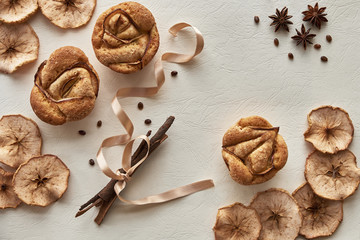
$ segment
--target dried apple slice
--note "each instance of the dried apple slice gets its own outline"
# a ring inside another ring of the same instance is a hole
[[[1,0],[0,3],[0,21],[7,23],[17,23],[24,22],[37,11],[38,7],[38,5],[37,0]]]
[[[1,168],[0,169],[0,209],[9,208],[15,208],[22,202],[18,198],[13,189],[12,179],[13,177],[13,173],[9,172],[6,171]]]
[[[332,200],[342,200],[352,195],[358,187],[360,182],[360,171],[356,165],[356,158],[353,153],[348,150],[344,150],[334,154],[327,154],[315,151],[308,156],[305,167],[305,178],[315,193],[320,197]]]
[[[35,156],[39,156],[41,153],[42,140],[41,136],[40,131],[36,123],[32,120],[21,115],[5,115],[0,120],[0,162],[1,162],[11,167],[16,168],[21,164]]]
[[[38,37],[30,25],[26,23],[24,23],[17,25],[9,25],[0,23],[0,72],[7,73],[11,73],[13,72],[23,65],[34,61],[38,58],[39,46],[39,41]]]
[[[253,208],[247,207],[240,203],[234,203],[234,204],[219,209],[218,212],[216,222],[213,228],[215,235],[215,240],[226,240],[230,239],[235,240],[257,240],[260,234],[261,226],[260,218],[256,211]]]
[[[56,0],[38,0],[39,7],[44,15],[55,25],[61,28],[76,28],[85,25],[89,21],[93,14],[96,4],[96,0],[60,0],[62,1]]]
[[[300,234],[304,236],[308,239],[332,235],[338,227],[341,222],[343,218],[343,201],[338,201],[328,200],[320,197],[315,194],[308,183],[305,183],[297,189],[292,194],[295,199],[300,207],[300,211],[303,217],[303,221],[302,225],[300,229]]]
[[[45,207],[61,198],[67,189],[70,172],[66,165],[57,157],[53,155],[42,155],[44,156],[35,157],[24,163],[18,168],[13,178],[14,190],[18,197],[26,204]]]
[[[280,189],[269,189],[269,190],[262,192],[257,193],[249,206],[253,208],[258,212],[262,224],[262,228],[259,239],[262,240],[291,240],[295,239],[298,235],[302,222],[302,217],[300,213],[299,207],[294,199],[287,191]]]
[[[346,149],[352,141],[354,132],[354,128],[351,120],[348,113],[344,110],[340,108],[336,107],[328,106],[323,106],[316,109],[312,110],[308,116],[309,127],[304,134],[305,140],[313,144],[314,148],[324,153],[330,153],[332,154],[342,150]]]

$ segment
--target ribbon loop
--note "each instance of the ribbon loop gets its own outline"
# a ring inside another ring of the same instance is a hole
[[[191,55],[182,54],[178,53],[171,53],[171,52],[163,54],[161,58],[162,60],[175,63],[184,63],[188,62],[194,58],[196,56],[201,53],[204,47],[204,39],[201,33],[197,28],[190,25],[191,24],[183,23],[179,23],[172,26],[169,30],[169,32],[175,37],[176,37],[178,32],[184,28],[189,27],[190,27],[194,30],[196,37],[196,47],[194,53]]]
[[[120,196],[121,191],[126,187],[126,183],[131,180],[131,176],[134,172],[146,159],[149,153],[150,147],[150,142],[148,137],[143,135],[131,140],[134,129],[133,124],[121,105],[118,99],[129,97],[149,97],[158,93],[165,81],[165,74],[162,65],[162,61],[177,63],[185,63],[191,60],[203,50],[204,42],[202,35],[198,29],[186,23],[177,23],[168,30],[175,37],[179,31],[186,27],[190,27],[194,30],[196,37],[196,47],[193,54],[189,55],[185,54],[168,52],[163,54],[155,63],[154,68],[156,83],[155,87],[140,88],[138,87],[122,88],[117,91],[111,103],[112,109],[127,133],[125,134],[109,137],[103,141],[97,154],[97,160],[100,167],[104,174],[109,177],[118,180],[114,187],[114,190],[120,200],[126,203],[136,205],[140,205],[160,203],[186,196],[190,194],[210,188],[214,186],[213,180],[204,180],[170,190],[166,192],[141,199],[133,201],[128,201]],[[124,171],[119,170],[115,173],[110,169],[106,161],[102,149],[126,144],[122,158],[122,170]],[[131,155],[133,143],[137,139],[143,139],[148,146],[146,155],[137,163],[133,166],[131,166]]]
[[[103,153],[102,148],[99,149],[99,151],[97,155],[97,160],[100,167],[105,175],[113,179],[115,179],[119,181],[125,181],[125,180],[129,181],[131,178],[132,173],[145,161],[149,153],[150,146],[150,142],[148,137],[144,135],[141,135],[136,138],[126,143],[126,145],[123,152],[122,161],[122,169],[126,172],[121,174],[121,170],[117,170],[115,174],[108,165]],[[131,156],[132,148],[133,144],[136,139],[143,139],[146,143],[148,147],[147,148],[147,152],[145,156],[135,165],[131,167]],[[105,140],[109,140],[109,146],[113,144],[111,140],[113,139],[109,138]],[[114,141],[118,140],[117,136],[116,138],[115,136]],[[122,135],[120,136],[124,136],[126,135]],[[103,144],[101,145],[104,145],[104,141]]]

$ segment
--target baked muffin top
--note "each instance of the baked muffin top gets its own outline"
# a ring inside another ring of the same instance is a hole
[[[279,127],[274,127],[264,118],[257,116],[253,116],[240,119],[235,125],[228,129],[223,138],[222,154],[225,162],[230,172],[231,177],[236,181],[245,185],[256,184],[264,182],[272,178],[286,163],[288,154],[286,144],[282,136],[278,134],[279,130]]]
[[[94,29],[92,37],[92,43],[96,56],[101,63],[115,71],[122,73],[132,73],[140,70],[149,63],[158,50],[159,44],[159,36],[154,17],[148,9],[139,3],[133,2],[124,2],[112,7],[101,14],[97,20]]]
[[[97,74],[89,62],[85,54],[79,49],[75,47],[67,46],[56,50],[52,53],[48,60],[44,61],[39,68],[35,76],[34,86],[30,98],[31,106],[38,117],[45,122],[55,125],[59,125],[69,121],[80,120],[89,114],[93,108],[96,100],[99,88],[99,79]]]

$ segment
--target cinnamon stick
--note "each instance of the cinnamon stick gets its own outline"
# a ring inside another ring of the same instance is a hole
[[[114,191],[114,186],[118,180],[111,179],[108,184],[93,197],[91,199],[81,206],[75,217],[81,216],[82,215],[93,207],[96,206],[100,206],[100,209],[95,221],[98,225],[100,225],[113,203],[117,197]],[[168,136],[165,134],[172,124],[176,117],[170,116],[150,140],[149,156]],[[131,166],[136,164],[146,155],[147,149],[147,145],[145,141],[142,141],[137,149],[132,156],[131,161]],[[124,170],[120,168],[120,172],[124,172]],[[151,133],[150,131],[147,134],[148,137]]]
[[[97,216],[94,220],[98,225],[100,225],[105,217],[110,208],[117,198],[117,197],[114,191],[113,191],[114,193],[112,198],[108,201],[103,201],[103,202],[100,207],[100,209]]]

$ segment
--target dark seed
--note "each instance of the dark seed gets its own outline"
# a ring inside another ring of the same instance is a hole
[[[92,167],[95,163],[94,159],[90,159],[89,162],[89,163]]]
[[[102,121],[100,119],[97,123],[97,127],[101,127],[102,125]]]
[[[276,37],[274,40],[274,42],[275,46],[279,46],[279,41]]]
[[[256,24],[257,23],[258,24],[260,20],[258,16],[254,16],[254,20]]]
[[[176,75],[177,77],[178,72],[174,70],[175,71],[171,71],[171,76],[175,77]]]
[[[2,184],[1,186],[1,190],[4,191],[7,189],[7,185],[6,184]]]
[[[148,125],[151,124],[152,121],[149,119],[147,119],[143,122]]]
[[[288,53],[288,58],[291,60],[293,60],[294,56],[292,53]]]
[[[86,131],[82,130],[80,130],[77,132],[81,135],[86,135]]]
[[[142,110],[144,106],[142,102],[139,102],[138,105],[138,109],[141,110]]]
[[[326,35],[326,39],[329,43],[333,40],[332,39],[331,35]]]
[[[329,59],[325,56],[322,56],[321,59],[322,62],[327,62],[328,60]]]
[[[314,47],[316,49],[320,49],[321,47],[321,45],[319,44],[315,44]]]

